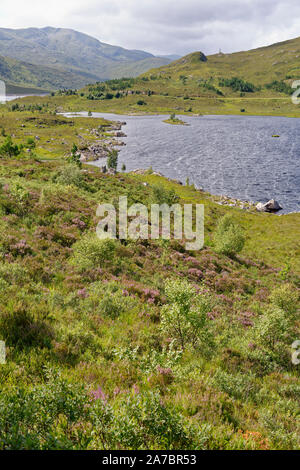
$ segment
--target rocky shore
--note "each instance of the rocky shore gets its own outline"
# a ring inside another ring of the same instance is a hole
[[[97,128],[91,130],[90,133],[97,139],[92,143],[88,143],[84,142],[79,148],[80,153],[82,162],[89,162],[96,161],[103,158],[107,158],[112,151],[117,147],[127,145],[122,141],[116,139],[126,137],[126,134],[122,130],[122,126],[127,124],[124,122],[116,122],[112,125],[102,125]],[[103,139],[103,133],[104,131],[108,138]]]

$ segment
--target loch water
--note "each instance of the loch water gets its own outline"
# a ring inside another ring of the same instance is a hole
[[[167,116],[130,116],[101,113],[93,113],[93,117],[102,117],[112,120],[124,121],[128,124],[121,129],[128,135],[123,139],[127,146],[120,147],[119,166],[125,163],[128,172],[139,168],[147,169],[151,167],[166,176],[185,182],[188,177],[190,183],[213,194],[223,195],[254,202],[266,202],[272,198],[278,200],[286,213],[300,211],[300,119],[296,118],[253,116],[181,116],[188,126],[170,125],[162,122]],[[99,160],[96,165],[103,166],[103,160]]]

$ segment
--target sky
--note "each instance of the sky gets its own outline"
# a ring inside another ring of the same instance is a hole
[[[142,49],[157,55],[164,54],[175,54],[182,55],[199,50],[209,55],[220,50],[226,53],[251,49],[300,36],[300,0],[153,0],[53,0],[46,2],[39,0],[0,0],[0,27],[13,28],[42,27],[49,26],[71,28],[93,36],[103,42],[124,47],[128,49]]]

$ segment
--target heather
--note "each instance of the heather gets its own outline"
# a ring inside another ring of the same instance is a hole
[[[300,449],[300,382],[299,367],[292,363],[292,343],[300,338],[299,307],[299,213],[279,216],[252,213],[215,204],[213,197],[188,185],[183,186],[155,175],[108,174],[88,165],[79,166],[63,157],[46,160],[21,149],[18,155],[3,154],[0,161],[0,337],[7,344],[7,363],[0,366],[0,449]],[[199,251],[186,251],[184,240],[129,240],[103,241],[96,237],[97,205],[104,202],[117,203],[120,195],[127,195],[129,205],[136,203],[203,203],[205,207],[205,247]],[[69,155],[72,148],[71,135],[67,134],[69,141]],[[66,124],[62,124],[70,132],[75,131]]]

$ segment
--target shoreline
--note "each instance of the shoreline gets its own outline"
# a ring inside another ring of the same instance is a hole
[[[114,115],[118,116],[139,117],[156,116],[167,117],[171,114],[168,111],[160,113],[161,112],[139,112],[135,113],[116,111],[109,111],[93,110],[91,116],[82,116],[82,113],[86,114],[90,111],[65,111],[57,113],[66,117],[74,117],[78,116],[85,117],[89,117],[94,118],[93,114]],[[241,113],[228,113],[224,112],[216,113],[208,113],[204,112],[191,114],[189,113],[181,112],[175,116],[181,116],[193,118],[196,117],[217,117],[221,116],[228,117],[254,117],[258,118],[263,117],[284,118],[291,119],[300,119],[300,115],[298,116],[290,114],[263,114]]]

